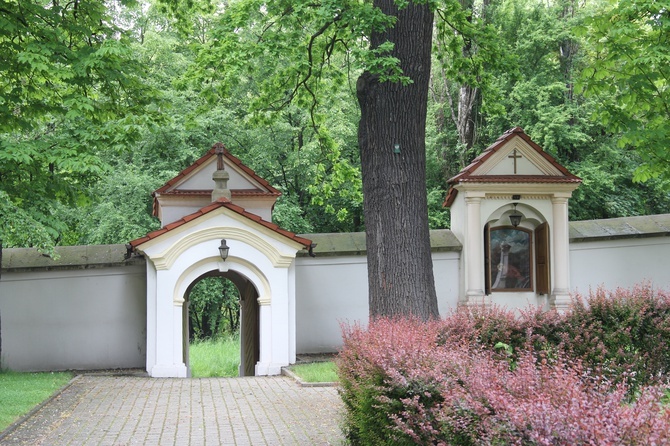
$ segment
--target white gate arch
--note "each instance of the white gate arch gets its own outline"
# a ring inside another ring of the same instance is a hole
[[[295,287],[295,257],[298,251],[309,247],[310,241],[296,236],[250,214],[223,199],[130,243],[136,251],[147,257],[147,372],[153,377],[189,377],[188,365],[184,360],[184,339],[183,314],[184,296],[190,285],[200,277],[211,271],[234,271],[248,280],[258,292],[259,318],[259,359],[255,366],[255,375],[273,375],[281,373],[281,367],[294,363],[296,354]],[[217,255],[221,239],[225,239],[230,249],[230,256],[224,261]]]

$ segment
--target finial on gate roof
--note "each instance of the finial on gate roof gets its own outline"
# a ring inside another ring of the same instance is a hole
[[[218,142],[213,145],[213,147],[217,156],[217,170],[224,170],[223,156],[225,148],[225,146],[220,142]]]
[[[213,147],[217,156],[217,169],[213,174],[213,179],[215,183],[215,187],[212,191],[212,201],[215,201],[223,197],[231,201],[231,193],[227,185],[229,178],[229,173],[224,168],[223,158],[225,147],[221,142],[216,142]]]

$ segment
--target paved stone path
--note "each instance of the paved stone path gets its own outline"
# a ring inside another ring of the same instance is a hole
[[[341,445],[345,443],[340,428],[342,404],[335,387],[301,387],[288,377],[182,379],[157,379],[122,376],[83,376],[77,377],[69,387],[0,441],[0,445],[41,445],[45,446],[74,445],[118,446],[141,445]]]

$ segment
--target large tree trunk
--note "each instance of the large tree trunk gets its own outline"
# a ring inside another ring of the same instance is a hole
[[[425,319],[439,317],[430,249],[425,174],[425,129],[431,57],[433,14],[427,4],[417,5],[411,2],[408,7],[399,11],[392,0],[375,0],[374,4],[387,14],[399,17],[395,26],[383,33],[374,33],[371,37],[372,49],[387,40],[396,44],[392,55],[400,60],[403,73],[411,78],[413,83],[407,86],[390,82],[379,82],[376,76],[365,72],[358,80],[357,90],[361,111],[359,129],[367,245],[370,317],[381,316],[413,315]],[[397,144],[400,153],[393,153]]]

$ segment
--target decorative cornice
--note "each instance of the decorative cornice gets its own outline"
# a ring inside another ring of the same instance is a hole
[[[532,194],[524,193],[522,197],[525,200],[548,200],[552,198],[552,194],[547,193],[543,194],[537,193],[539,194]],[[509,193],[507,194],[494,193],[490,194],[486,194],[486,199],[495,200],[503,200],[508,201],[513,200],[514,194]]]
[[[224,238],[239,241],[245,243],[261,252],[269,259],[273,266],[280,268],[289,268],[295,258],[295,253],[283,253],[271,244],[256,234],[240,228],[228,228],[214,227],[190,233],[183,237],[159,254],[154,256],[145,253],[153,262],[157,270],[167,270],[171,268],[178,257],[188,249],[201,243]]]
[[[499,183],[493,182],[489,183],[462,182],[452,186],[460,192],[464,192],[468,193],[475,192],[484,192],[488,196],[492,190],[494,194],[507,195],[520,194],[525,196],[532,195],[543,195],[552,196],[564,194],[569,194],[579,186],[579,183],[510,183],[503,182]]]

